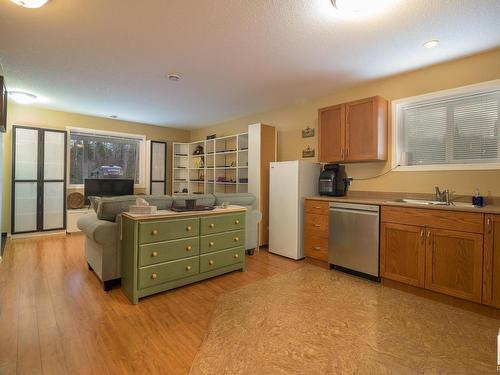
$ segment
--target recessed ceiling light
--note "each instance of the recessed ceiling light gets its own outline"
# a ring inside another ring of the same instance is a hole
[[[112,119],[116,119],[119,117],[116,115],[110,115],[109,117]]]
[[[334,7],[338,10],[341,15],[349,17],[364,16],[368,16],[377,14],[382,12],[395,4],[399,0],[331,0]]]
[[[46,4],[49,0],[10,0],[13,2],[18,5],[28,8],[39,8]]]
[[[427,48],[431,48],[436,47],[439,43],[439,41],[437,40],[432,40],[425,42],[423,45],[423,47]]]
[[[177,73],[169,73],[167,76],[170,81],[175,82],[179,81],[181,79],[181,75]]]
[[[37,100],[37,96],[33,94],[19,91],[9,91],[8,93],[9,97],[13,99],[16,102],[22,104],[30,104],[36,101]]]

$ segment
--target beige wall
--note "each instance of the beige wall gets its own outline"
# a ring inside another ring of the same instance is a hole
[[[144,135],[148,139],[168,142],[168,180],[170,181],[171,167],[170,152],[171,142],[184,142],[189,140],[189,131],[180,129],[155,126],[83,115],[44,109],[21,105],[9,101],[8,106],[7,121],[8,127],[3,139],[3,179],[2,194],[3,198],[2,217],[2,232],[10,232],[11,218],[10,219],[11,197],[11,163],[12,125],[20,125],[58,129],[64,129],[67,127],[73,127],[103,130]],[[171,189],[170,182],[167,189],[168,193]]]
[[[317,128],[317,108],[371,96],[379,95],[389,100],[393,100],[500,78],[500,48],[492,51],[371,82],[361,85],[327,96],[311,100],[305,103],[258,114],[251,115],[205,128],[193,130],[191,134],[191,141],[202,139],[211,134],[222,136],[246,131],[247,125],[259,122],[275,126],[278,131],[278,157],[280,161],[301,159],[302,149],[309,145],[317,150],[317,138],[301,139],[301,130],[307,126]],[[486,171],[392,172],[382,177],[366,181],[354,181],[350,189],[362,191],[421,192],[432,192],[435,185],[452,189],[458,194],[471,194],[477,186],[485,194],[500,196],[500,170]],[[387,162],[348,164],[347,173],[354,178],[362,178],[374,176],[390,169],[391,164],[390,160]],[[389,153],[392,147],[392,134],[389,129]]]

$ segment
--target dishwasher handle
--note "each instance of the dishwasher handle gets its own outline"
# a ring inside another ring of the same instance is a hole
[[[358,210],[354,209],[334,208],[330,208],[329,211],[330,213],[334,212],[338,212],[354,214],[366,215],[373,216],[377,216],[380,214],[376,211]]]
[[[332,202],[328,205],[330,210],[335,209],[342,209],[356,211],[367,211],[379,213],[380,209],[381,208],[377,205],[359,204],[351,203],[333,202]]]

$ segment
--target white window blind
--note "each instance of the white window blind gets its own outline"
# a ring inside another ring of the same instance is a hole
[[[476,92],[426,100],[422,102],[409,102],[397,107],[398,159],[400,164],[412,166],[424,165],[489,163],[500,163],[500,144],[499,140],[500,120],[500,89],[490,89],[488,91]]]

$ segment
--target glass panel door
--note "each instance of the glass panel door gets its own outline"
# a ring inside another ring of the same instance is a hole
[[[166,143],[157,141],[151,141],[151,145],[150,174],[150,194],[155,195],[159,195],[166,194]]]
[[[43,230],[60,229],[64,228],[64,182],[44,182],[43,201]]]
[[[38,180],[38,130],[22,128],[15,128],[15,169],[14,171],[16,180]]]
[[[13,229],[13,233],[18,233],[36,231],[37,229],[37,198],[38,182],[14,182],[14,190],[13,195],[14,209],[13,216],[14,222]]]
[[[42,194],[43,204],[42,206],[43,230],[63,229],[65,226],[65,184],[66,132],[43,130],[43,148],[44,152],[43,163],[43,190]]]

